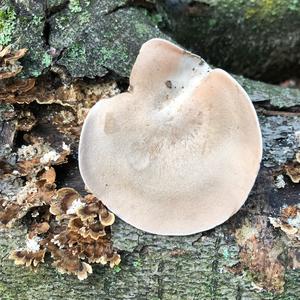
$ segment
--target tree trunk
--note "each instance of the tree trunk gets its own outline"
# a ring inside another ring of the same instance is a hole
[[[10,251],[23,245],[26,232],[26,218],[11,229],[2,229],[0,239],[0,285],[1,299],[148,299],[299,299],[300,292],[299,279],[299,215],[294,213],[299,203],[299,184],[293,183],[286,174],[287,170],[297,171],[298,163],[291,163],[299,149],[300,115],[300,91],[282,88],[243,78],[236,77],[249,94],[257,109],[264,141],[264,156],[258,179],[246,203],[239,212],[224,224],[212,230],[194,235],[182,237],[168,237],[152,235],[138,230],[118,219],[112,227],[112,238],[122,257],[120,268],[111,268],[95,265],[93,274],[81,282],[73,276],[60,274],[46,261],[35,273],[23,267],[17,267],[8,258]],[[141,44],[149,38],[155,36],[166,37],[155,26],[155,14],[148,14],[143,8],[126,6],[127,1],[45,1],[45,3],[27,0],[21,3],[13,1],[5,4],[6,19],[8,18],[7,7],[16,12],[12,22],[14,31],[5,36],[12,42],[17,35],[21,38],[15,44],[28,47],[31,53],[23,60],[25,76],[37,76],[41,73],[46,74],[42,77],[54,89],[63,84],[69,87],[71,82],[76,82],[75,77],[86,77],[82,82],[91,87],[102,80],[115,79],[121,91],[126,88],[129,71]],[[33,112],[37,120],[33,131],[49,139],[52,144],[63,141],[72,142],[72,153],[69,163],[56,167],[58,187],[67,186],[83,191],[84,187],[77,166],[77,139],[67,133],[59,133],[47,119],[48,114],[59,111],[63,106],[58,100],[55,104],[41,104],[48,96],[44,94],[37,94],[36,103],[18,105],[1,104],[0,110],[1,128],[1,155],[4,151],[6,143],[18,149],[23,142],[21,133],[16,133],[15,123],[8,116],[14,109],[19,111],[25,108]]]
[[[244,0],[157,0],[157,6],[162,15],[165,16],[165,26],[164,31],[181,44],[197,53],[213,65],[222,67],[236,74],[242,74],[251,78],[261,79],[266,81],[277,82],[295,76],[299,77],[300,55],[300,3],[296,1],[280,0],[275,1],[259,0],[250,1]]]

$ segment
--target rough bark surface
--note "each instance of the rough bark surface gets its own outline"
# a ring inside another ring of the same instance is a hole
[[[292,76],[299,76],[300,40],[300,2],[285,0],[256,0],[250,1],[242,0],[156,0],[159,11],[165,16],[164,30],[180,43],[197,53],[214,65],[221,66],[234,73],[243,74],[249,77],[269,81],[275,81],[286,79]]]
[[[23,246],[25,231],[25,220],[13,228],[2,230],[0,237],[0,299],[150,299],[282,299],[297,300],[300,294],[299,241],[295,237],[272,225],[268,217],[277,219],[281,217],[283,207],[299,204],[299,184],[293,184],[285,174],[284,165],[293,160],[299,150],[300,112],[300,91],[281,88],[237,77],[249,94],[258,112],[264,140],[264,157],[257,181],[246,203],[240,211],[223,225],[204,233],[185,237],[163,237],[144,233],[118,220],[112,227],[114,244],[120,251],[122,258],[120,268],[94,267],[94,274],[81,283],[74,277],[60,274],[47,262],[34,273],[25,268],[15,266],[8,258],[10,250]],[[114,76],[124,89],[124,76],[127,76],[140,46],[146,39],[156,36],[164,36],[155,26],[156,17],[140,7],[128,7],[128,1],[67,1],[51,0],[38,5],[36,1],[8,2],[4,5],[17,12],[13,22],[14,29],[10,37],[13,42],[16,35],[20,37],[17,43],[30,49],[30,55],[23,61],[25,68],[23,76],[36,76],[51,69],[59,74],[65,83],[76,77]],[[70,162],[57,168],[58,187],[67,186],[83,191],[83,184],[77,167],[75,142]],[[50,105],[30,104],[38,122],[35,130],[54,140],[64,140],[65,136],[55,131],[45,119],[51,110],[56,110],[58,106]],[[0,108],[1,127],[1,151],[4,144],[13,144],[15,132],[14,125],[2,117],[14,107],[3,103]],[[284,187],[278,184],[278,175],[283,175]],[[300,226],[296,221],[295,226]]]

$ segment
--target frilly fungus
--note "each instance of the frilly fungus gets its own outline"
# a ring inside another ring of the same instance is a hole
[[[59,139],[50,144],[40,136],[39,130],[34,134],[30,133],[23,136],[27,146],[15,147],[16,153],[11,149],[14,144],[14,136],[16,131],[31,131],[37,121],[31,110],[22,106],[12,108],[8,105],[8,109],[1,110],[0,115],[4,125],[0,161],[0,228],[12,226],[16,221],[23,218],[28,227],[25,247],[12,251],[9,257],[18,265],[23,265],[36,270],[39,264],[43,262],[46,254],[51,254],[53,264],[60,272],[75,275],[81,280],[86,278],[92,271],[92,263],[107,264],[111,267],[120,264],[120,256],[113,247],[110,232],[110,228],[115,218],[96,197],[89,195],[82,197],[74,190],[70,188],[56,189],[56,173],[53,166],[66,163],[71,150],[69,146]],[[23,69],[18,60],[25,54],[26,48],[15,52],[9,47],[2,49],[0,45],[0,101],[8,104],[28,104],[35,101],[39,104],[58,104],[46,120],[71,138],[63,137],[68,144],[73,138],[77,139],[84,119],[90,107],[99,99],[115,95],[119,91],[115,82],[97,82],[93,84],[88,84],[81,80],[68,86],[62,85],[58,88],[44,76],[37,79],[20,79],[13,78]]]
[[[0,45],[0,80],[3,79],[7,79],[15,76],[19,73],[21,72],[22,68],[19,61],[18,60],[23,57],[26,53],[28,51],[25,48],[17,50],[13,50],[11,45],[4,47]]]
[[[55,181],[56,173],[53,166],[65,163],[70,152],[70,148],[64,144],[53,147],[42,139],[27,135],[26,139],[29,145],[20,147],[17,153],[8,152],[6,156],[0,158],[1,173],[0,171],[1,187],[4,189],[0,196],[0,227],[13,225],[15,221],[25,217],[28,228],[26,243],[26,247],[11,251],[10,258],[18,265],[23,265],[36,270],[39,264],[43,262],[46,253],[51,254],[54,266],[62,273],[74,274],[81,280],[86,278],[92,271],[92,263],[107,264],[112,267],[120,263],[120,258],[112,244],[110,232],[110,226],[114,221],[114,215],[108,211],[100,201],[92,195],[82,197],[75,189],[68,188],[56,189]]]
[[[240,85],[225,71],[218,69],[213,70],[199,57],[178,47],[171,43],[160,39],[152,39],[143,45],[133,67],[130,78],[130,87],[128,91],[106,100],[100,101],[91,109],[85,121],[80,139],[79,154],[80,171],[87,186],[111,210],[125,221],[142,230],[157,234],[170,235],[185,235],[208,230],[222,223],[239,210],[247,198],[257,175],[262,155],[262,145],[260,129],[255,111],[249,97]]]
[[[44,214],[37,213],[37,221],[33,221],[28,233],[27,238],[26,248],[13,251],[10,256],[10,259],[14,260],[17,265],[23,265],[36,269],[39,263],[44,262],[44,258],[46,251],[50,253],[53,260],[53,264],[61,273],[74,274],[81,280],[87,278],[88,274],[92,273],[92,263],[104,264],[109,264],[111,268],[120,263],[120,256],[113,248],[110,238],[109,227],[114,222],[114,217],[104,206],[99,200],[91,195],[81,197],[79,193],[71,188],[63,188],[56,191],[56,195],[52,199],[49,212],[46,208]],[[106,221],[102,223],[102,218]]]

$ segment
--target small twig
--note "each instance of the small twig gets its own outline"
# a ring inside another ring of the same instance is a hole
[[[265,115],[271,116],[275,115],[276,117],[276,115],[287,116],[300,116],[300,112],[281,111],[274,110],[270,110],[263,108],[258,108],[256,109],[258,113],[261,113]]]

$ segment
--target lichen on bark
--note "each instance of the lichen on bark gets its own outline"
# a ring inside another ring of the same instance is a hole
[[[164,21],[161,28],[181,44],[199,54],[211,64],[222,67],[236,74],[243,74],[252,78],[276,81],[299,75],[300,23],[300,1],[278,0],[198,0],[194,1],[188,0],[156,0],[157,8],[164,17]]]

